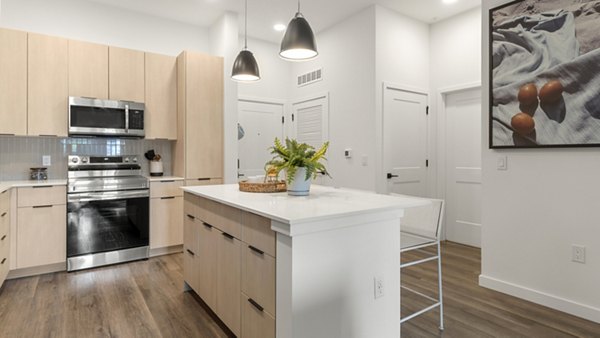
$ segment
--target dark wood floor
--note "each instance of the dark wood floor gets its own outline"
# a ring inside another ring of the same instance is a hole
[[[460,338],[479,337],[532,337],[547,338],[570,337],[600,337],[600,325],[513,297],[477,286],[481,262],[479,249],[447,242],[442,245],[442,258],[445,331],[439,331],[439,310],[430,311],[403,324],[402,329],[402,337],[455,337]],[[437,296],[437,286],[436,261],[402,269],[402,284],[431,296]],[[402,291],[402,314],[405,316],[431,304],[408,292]],[[411,254],[403,255],[403,261],[410,260],[423,256],[417,253]]]
[[[176,254],[133,263],[73,273],[59,273],[7,281],[0,291],[0,337],[227,337],[226,333],[219,327],[196,298],[189,293],[182,293],[182,255]],[[445,309],[446,330],[441,333],[437,328],[438,322],[437,309],[403,324],[402,337],[600,337],[600,325],[476,286],[480,263],[480,250],[449,243],[443,246]],[[403,271],[403,281],[410,287],[433,293],[436,289],[435,264],[428,264]],[[404,292],[403,314],[426,304]]]

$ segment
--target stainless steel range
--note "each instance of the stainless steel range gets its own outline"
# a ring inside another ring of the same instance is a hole
[[[149,183],[147,178],[141,175],[141,168],[137,161],[142,159],[137,156],[115,156],[111,157],[83,156],[68,156],[67,234],[67,253],[68,271],[72,271],[122,262],[148,258],[149,242]]]

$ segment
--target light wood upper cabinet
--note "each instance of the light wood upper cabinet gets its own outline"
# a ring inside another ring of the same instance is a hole
[[[78,41],[69,40],[69,95],[74,96],[104,99],[108,99],[109,60],[108,55],[108,46]]]
[[[177,58],[175,57],[150,53],[145,53],[145,101],[146,107],[145,116],[146,138],[153,139],[163,139],[176,140],[178,136],[177,133]]]
[[[178,141],[174,150],[174,168],[175,174],[190,179],[223,178],[223,95],[224,90],[223,65],[223,58],[200,53],[194,53],[185,51],[178,58]]]
[[[67,136],[68,124],[68,98],[69,94],[68,83],[68,40],[60,38],[30,33],[28,41],[28,124],[28,135],[46,135]]]
[[[145,61],[144,52],[121,48],[113,47],[109,47],[109,98],[113,100],[120,100],[140,102],[145,102],[145,67],[144,65]]]
[[[5,134],[26,135],[27,131],[27,33],[23,32],[5,29],[0,29],[0,134]]]

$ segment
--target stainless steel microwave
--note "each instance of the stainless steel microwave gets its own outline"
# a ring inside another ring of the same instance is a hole
[[[141,103],[127,101],[105,100],[77,97],[69,97],[69,136],[86,136],[131,137],[142,138],[145,136],[144,122],[144,113],[145,105]]]

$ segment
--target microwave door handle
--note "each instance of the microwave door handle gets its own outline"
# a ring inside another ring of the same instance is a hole
[[[125,132],[128,133],[129,133],[129,104],[126,104],[125,107]]]

